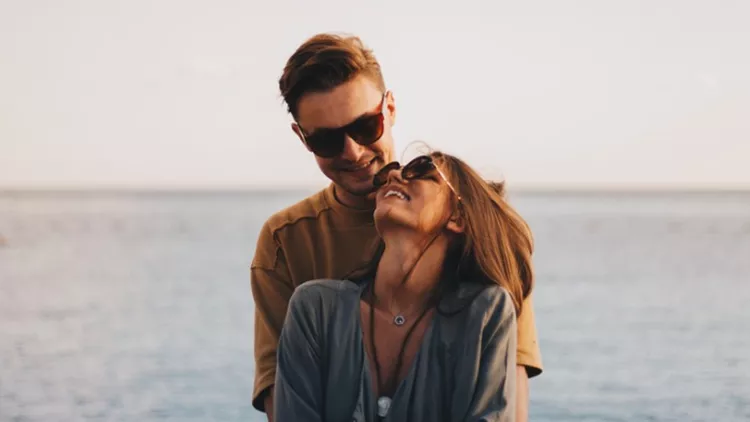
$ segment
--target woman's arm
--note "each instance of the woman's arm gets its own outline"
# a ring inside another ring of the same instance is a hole
[[[503,290],[498,296],[482,334],[482,347],[474,392],[465,421],[470,422],[515,422],[516,400],[516,341],[517,333],[515,313],[512,301],[507,293]]]
[[[321,301],[309,296],[312,290],[303,285],[297,288],[290,301],[289,309],[282,330],[278,347],[276,379],[273,394],[274,422],[291,422],[302,421],[317,422],[323,420],[322,412],[323,390],[321,371],[321,330],[313,305]]]

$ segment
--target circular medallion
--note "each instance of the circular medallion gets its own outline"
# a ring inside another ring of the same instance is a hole
[[[400,315],[395,316],[393,321],[395,325],[400,326],[404,325],[406,321],[405,317],[404,316],[399,314]]]
[[[386,417],[390,408],[392,400],[388,397],[383,396],[377,399],[378,416],[382,417]]]

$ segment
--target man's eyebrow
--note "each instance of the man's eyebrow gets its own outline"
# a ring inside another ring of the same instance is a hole
[[[349,125],[365,117],[369,117],[375,115],[379,113],[379,109],[376,111],[372,110],[366,111],[362,113],[343,126],[342,127]]]
[[[309,136],[320,130],[335,130],[346,127],[351,124],[364,117],[368,117],[376,115],[383,112],[383,108],[386,101],[387,90],[383,95],[376,109],[367,110],[363,112],[344,125],[332,128],[330,127],[323,127],[315,128],[309,132],[305,129],[298,123],[298,125],[302,131],[305,136]]]

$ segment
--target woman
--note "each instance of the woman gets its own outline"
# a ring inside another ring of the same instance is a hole
[[[319,280],[302,284],[293,295],[279,343],[274,412],[276,421],[412,421],[514,421],[516,316],[532,284],[531,257],[532,243],[528,225],[503,199],[502,184],[488,184],[462,160],[438,152],[418,157],[402,168],[395,162],[384,167],[373,179],[377,190],[374,223],[384,243],[369,269],[356,283],[345,280]]]

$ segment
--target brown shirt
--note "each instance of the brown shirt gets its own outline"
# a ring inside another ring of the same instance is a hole
[[[344,206],[335,199],[333,185],[271,216],[262,227],[251,266],[251,285],[255,308],[255,377],[253,397],[253,406],[263,412],[263,393],[274,384],[276,369],[276,355],[279,338],[291,296],[295,288],[307,281],[326,278],[342,278],[366,264],[373,256],[379,240],[373,221],[373,210],[356,210]],[[534,318],[531,294],[523,303],[523,310],[518,318],[517,363],[526,366],[530,377],[537,375],[543,371]]]

